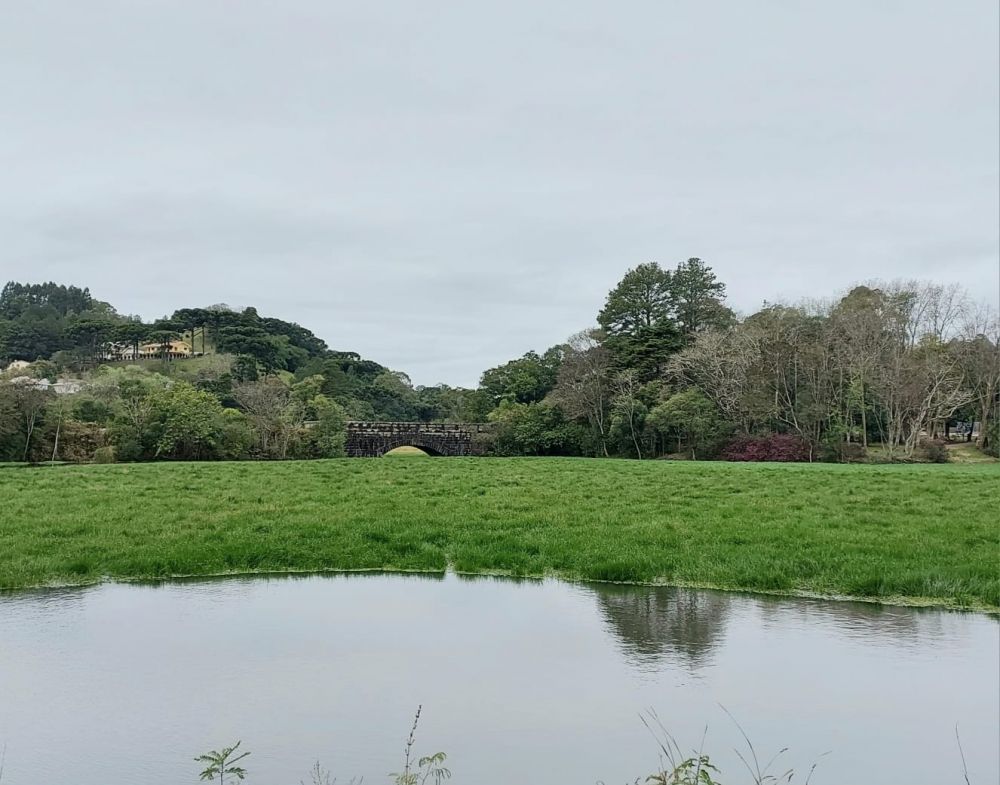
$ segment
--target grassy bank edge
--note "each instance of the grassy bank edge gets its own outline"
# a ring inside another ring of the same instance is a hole
[[[108,584],[121,584],[158,585],[184,582],[222,580],[229,578],[266,578],[353,575],[408,575],[443,576],[450,574],[467,578],[498,578],[521,581],[540,581],[548,579],[579,585],[602,584],[706,590],[746,595],[842,602],[855,602],[892,607],[923,608],[978,613],[1000,618],[1000,607],[977,602],[959,604],[940,598],[912,596],[890,596],[884,597],[815,592],[807,590],[768,590],[701,582],[666,580],[646,582],[585,579],[555,572],[538,575],[526,575],[494,570],[474,571],[457,571],[450,567],[444,571],[436,570],[359,568],[355,569],[263,570],[247,570],[163,575],[103,576],[91,580],[73,581],[57,581],[0,588],[0,597],[26,592],[53,589],[91,588]]]

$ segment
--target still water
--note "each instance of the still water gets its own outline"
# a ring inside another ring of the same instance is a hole
[[[873,782],[939,785],[963,780],[954,727],[958,724],[973,784],[997,783],[1000,651],[997,619],[981,615],[661,588],[393,575],[340,575],[96,587],[0,595],[0,749],[6,748],[2,785],[181,785],[198,781],[194,755],[241,739],[249,751],[247,785],[295,785],[318,758],[345,783],[354,775],[376,784],[401,767],[403,745],[416,705],[423,704],[416,753],[446,752],[456,785],[625,783],[656,769],[657,749],[639,714],[652,708],[684,748],[698,745],[707,726],[706,750],[722,765],[726,785],[747,780],[733,750],[743,742],[724,708],[740,721],[763,758],[789,746],[779,762],[804,774],[816,761],[815,785]]]

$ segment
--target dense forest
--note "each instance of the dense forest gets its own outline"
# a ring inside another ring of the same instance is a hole
[[[413,386],[407,376],[351,352],[332,350],[312,332],[296,324],[223,305],[181,309],[151,324],[124,314],[74,285],[7,283],[0,298],[0,444],[0,460],[123,461],[333,457],[342,453],[346,420],[495,422],[494,453],[508,455],[561,455],[756,460],[947,460],[943,439],[961,437],[996,455],[1000,392],[1000,329],[995,309],[975,302],[960,287],[916,282],[868,283],[836,298],[797,304],[767,304],[753,315],[739,316],[726,305],[726,286],[702,260],[693,257],[668,270],[653,262],[632,268],[608,294],[595,325],[540,353],[534,351],[483,372],[478,389]]]

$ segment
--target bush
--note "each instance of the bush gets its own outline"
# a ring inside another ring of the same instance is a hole
[[[949,454],[944,441],[939,440],[923,439],[918,446],[918,457],[932,463],[945,463],[949,462]]]
[[[992,425],[987,428],[986,438],[986,442],[983,448],[984,452],[989,455],[1000,458],[1000,419],[994,419]]]
[[[820,447],[820,460],[827,462],[834,462],[853,463],[864,462],[867,458],[867,452],[862,444],[858,442],[847,442],[841,439],[824,439]]]
[[[60,436],[57,455],[57,459],[70,462],[81,463],[87,462],[98,449],[104,446],[106,441],[102,431],[96,424],[84,423],[69,420],[64,422],[60,430]]]
[[[93,456],[93,463],[100,464],[111,464],[116,462],[115,447],[107,446],[96,449]]]
[[[137,440],[133,438],[122,438],[116,445],[110,448],[114,450],[115,462],[135,462],[143,460],[145,456],[144,450],[142,444]]]
[[[811,460],[811,449],[809,443],[800,437],[789,434],[771,434],[766,436],[758,437],[742,436],[730,441],[721,454],[726,461],[774,462],[806,462]]]

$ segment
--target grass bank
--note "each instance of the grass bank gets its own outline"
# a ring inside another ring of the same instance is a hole
[[[0,588],[121,579],[275,571],[382,569],[481,572],[634,582],[659,582],[757,591],[796,592],[994,609],[1000,606],[1000,465],[883,466],[701,463],[578,459],[443,459],[419,460],[381,459],[270,463],[192,463],[0,468]]]

